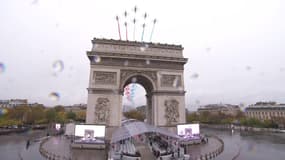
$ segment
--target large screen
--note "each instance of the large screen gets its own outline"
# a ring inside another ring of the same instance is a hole
[[[199,128],[199,124],[185,124],[181,125],[177,125],[177,134],[180,136],[196,136],[200,134]]]
[[[105,137],[105,126],[101,125],[76,125],[75,128],[75,136],[87,138],[89,139],[90,137],[91,139],[97,137]]]

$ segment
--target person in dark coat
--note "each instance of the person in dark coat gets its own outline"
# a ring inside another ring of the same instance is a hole
[[[28,149],[30,144],[30,140],[28,139],[26,143],[26,149]]]

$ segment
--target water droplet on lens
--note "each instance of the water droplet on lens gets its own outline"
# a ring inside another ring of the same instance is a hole
[[[138,78],[134,77],[131,79],[132,83],[136,83],[137,81],[137,79]]]
[[[176,76],[173,82],[173,87],[178,87],[179,83],[178,85],[179,80],[178,76]]]
[[[96,63],[102,62],[101,61],[101,60],[100,56],[95,55],[93,58],[93,62]]]
[[[280,72],[281,72],[285,71],[285,68],[280,68]]]
[[[127,60],[125,61],[124,62],[124,66],[128,66],[129,62],[128,64],[128,60]]]
[[[5,65],[4,64],[0,62],[0,74],[5,72]]]
[[[208,53],[211,51],[211,47],[207,47],[206,49],[206,53],[207,51]]]
[[[252,69],[251,66],[246,66],[246,70],[248,70],[248,71]]]
[[[200,104],[200,100],[196,100],[195,102],[198,106]]]
[[[63,61],[59,60],[58,60],[54,62],[53,62],[52,66],[55,72],[62,72],[64,68],[64,64]]]
[[[199,75],[198,73],[195,73],[191,75],[190,78],[195,79],[196,79],[200,76]]]
[[[30,3],[33,5],[37,5],[39,1],[40,0],[34,0]]]
[[[56,73],[52,73],[52,74],[53,77],[57,77],[59,75]]]
[[[140,47],[140,49],[143,53],[145,51],[145,47]]]
[[[149,65],[150,64],[150,60],[146,60],[146,64]]]
[[[4,115],[8,113],[8,110],[5,108],[0,108],[0,116]]]
[[[60,98],[60,94],[56,92],[52,92],[49,94],[49,98],[53,101],[58,101]]]
[[[181,92],[183,92],[184,91],[182,86],[181,86],[177,88],[179,89],[178,90]]]

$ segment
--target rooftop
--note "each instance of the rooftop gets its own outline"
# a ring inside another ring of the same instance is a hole
[[[182,45],[166,44],[157,43],[147,42],[131,41],[121,40],[107,39],[101,38],[103,39],[95,38],[92,41],[93,44],[108,44],[119,45],[132,46],[136,46],[141,47],[143,45],[148,45],[148,47],[153,48],[157,48],[170,49],[179,50],[183,50],[183,49]]]

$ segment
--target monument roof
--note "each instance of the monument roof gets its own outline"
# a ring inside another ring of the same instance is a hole
[[[132,41],[124,40],[107,39],[101,38],[94,38],[92,41],[93,44],[97,43],[98,44],[108,44],[117,45],[134,46],[139,46],[139,47],[143,45],[147,45],[151,48],[156,48],[167,49],[181,50],[185,49],[181,46],[183,45],[166,44],[159,43],[147,42]]]

